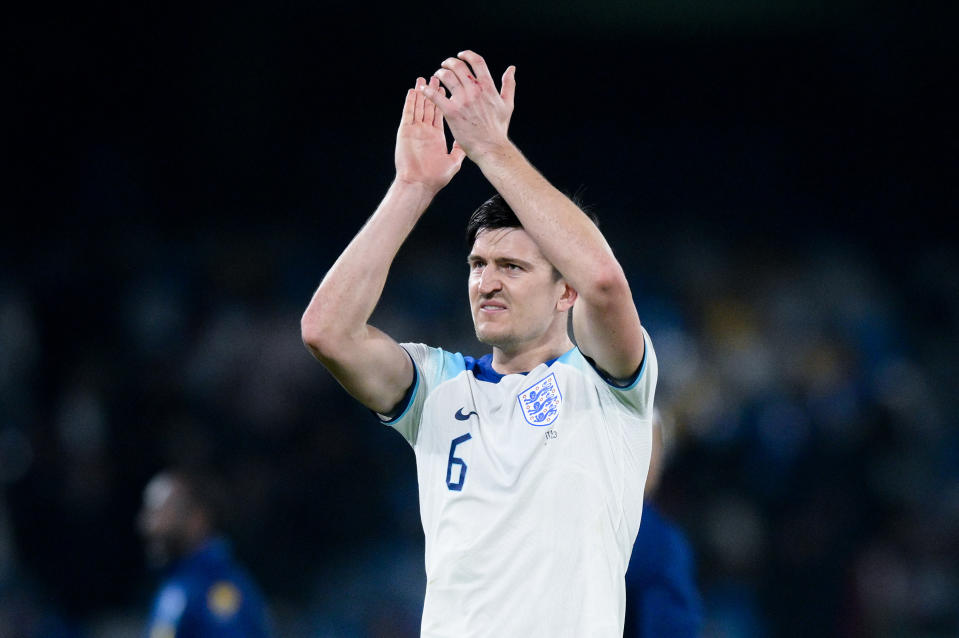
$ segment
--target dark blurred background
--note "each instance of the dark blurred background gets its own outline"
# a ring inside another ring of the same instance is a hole
[[[7,638],[140,636],[153,586],[133,524],[143,486],[154,472],[171,463],[213,468],[228,481],[233,499],[228,529],[236,551],[266,591],[281,636],[416,636],[424,584],[414,459],[406,443],[352,402],[300,343],[298,319],[320,278],[375,206],[392,178],[393,139],[406,88],[464,47],[483,53],[497,78],[509,63],[519,68],[512,138],[557,187],[583,193],[628,273],[641,316],[657,348],[661,368],[657,404],[675,416],[677,445],[658,497],[664,511],[687,531],[695,547],[710,636],[959,636],[959,431],[956,427],[959,296],[957,133],[955,123],[956,5],[774,0],[512,3],[499,0],[478,4],[256,2],[17,4],[4,19],[3,224],[0,243],[0,636]],[[468,213],[492,191],[470,162],[424,216],[396,263],[374,321],[400,340],[422,341],[476,355],[466,297],[463,228]]]

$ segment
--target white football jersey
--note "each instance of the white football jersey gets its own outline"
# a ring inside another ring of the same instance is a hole
[[[422,621],[422,636],[432,638],[495,637],[499,638],[622,637],[625,608],[624,576],[641,519],[643,491],[650,459],[653,400],[658,371],[655,353],[645,332],[645,356],[635,382],[623,389],[607,382],[577,348],[524,374],[499,375],[491,368],[491,354],[478,360],[419,344],[402,344],[415,363],[416,379],[406,409],[388,423],[410,441],[416,456],[421,516],[425,535],[427,584]]]

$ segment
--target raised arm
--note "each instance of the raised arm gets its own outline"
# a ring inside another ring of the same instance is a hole
[[[395,154],[396,176],[381,204],[333,265],[314,294],[301,319],[301,337],[311,353],[324,364],[349,393],[367,407],[385,414],[398,404],[413,381],[413,369],[409,357],[391,337],[367,323],[382,293],[390,266],[400,247],[438,191],[446,185],[458,171],[465,156],[463,149],[455,144],[448,153],[441,112],[417,89],[410,89],[407,94],[397,138]],[[432,79],[432,91],[443,92],[437,79]],[[417,78],[417,88],[427,86],[424,78]]]
[[[576,205],[547,181],[526,159],[508,137],[508,125],[513,110],[515,90],[515,67],[508,67],[502,78],[501,90],[497,90],[484,59],[473,51],[463,51],[455,58],[448,58],[435,74],[450,91],[449,98],[435,84],[425,85],[420,89],[443,113],[456,140],[514,211],[528,234],[534,239],[546,258],[552,263],[579,295],[573,310],[574,335],[581,350],[596,361],[597,365],[614,378],[626,379],[636,371],[643,358],[644,342],[639,319],[624,272],[599,229]],[[579,99],[572,91],[567,96],[571,103]]]

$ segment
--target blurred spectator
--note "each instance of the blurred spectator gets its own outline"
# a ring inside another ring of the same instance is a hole
[[[142,508],[138,523],[145,540],[148,558],[152,565],[166,570],[164,580],[155,598],[150,616],[148,638],[265,638],[270,635],[265,604],[256,586],[246,572],[232,558],[225,539],[217,535],[216,495],[210,478],[183,471],[166,471],[155,476],[145,488]]]
[[[654,501],[654,496],[661,477],[664,465],[668,462],[673,433],[664,422],[661,411],[657,408],[654,413],[652,451],[645,489],[642,521],[626,574],[627,604],[624,637],[629,638],[697,638],[702,631],[703,619],[702,601],[696,582],[694,553],[686,535],[660,512]]]
[[[297,3],[287,11],[256,3],[224,16],[220,5],[196,2],[189,21],[176,12],[143,13],[140,5],[73,16],[40,3],[20,3],[7,29],[14,91],[5,146],[9,185],[2,206],[10,221],[0,243],[0,520],[0,638],[48,637],[54,624],[95,638],[132,638],[145,621],[142,602],[152,589],[131,521],[152,471],[169,465],[218,466],[245,497],[230,511],[229,539],[270,596],[278,636],[304,638],[385,635],[338,626],[340,616],[362,626],[369,591],[389,592],[377,611],[407,606],[403,618],[420,618],[424,575],[414,462],[405,443],[355,407],[303,351],[296,325],[305,299],[355,228],[357,207],[378,198],[365,171],[385,133],[369,126],[387,108],[358,88],[330,101],[329,86],[352,86],[356,65],[376,69],[388,31],[405,37],[383,82],[443,45],[432,37],[413,45],[395,20],[370,20],[370,6]],[[615,30],[600,20],[595,3],[580,3],[591,18],[542,31],[521,20],[502,40],[524,48],[523,64],[563,68],[563,77],[584,77],[602,118],[555,106],[555,91],[524,92],[539,114],[523,124],[535,164],[568,186],[587,185],[630,280],[660,360],[658,403],[670,406],[683,433],[652,500],[688,537],[695,552],[706,637],[954,638],[959,635],[959,256],[956,239],[955,118],[942,94],[954,65],[956,2],[906,6],[829,3],[826,14],[801,3],[741,3],[668,3],[685,36],[650,24],[654,39],[638,36],[641,3],[617,3]],[[464,254],[457,242],[436,241],[460,228],[466,189],[449,192],[423,220],[400,255],[377,320],[390,331],[471,349],[474,339],[469,314],[448,299],[464,294],[459,270],[445,266]],[[316,37],[321,23],[338,33],[355,10],[374,38]],[[729,31],[711,27],[706,15],[727,15]],[[541,22],[543,12],[519,2],[520,13]],[[478,33],[488,28],[480,10],[471,22]]]

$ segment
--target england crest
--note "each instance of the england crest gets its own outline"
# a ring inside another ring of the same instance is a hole
[[[532,426],[548,426],[556,421],[562,401],[562,397],[554,372],[523,391],[517,397],[525,418]]]

